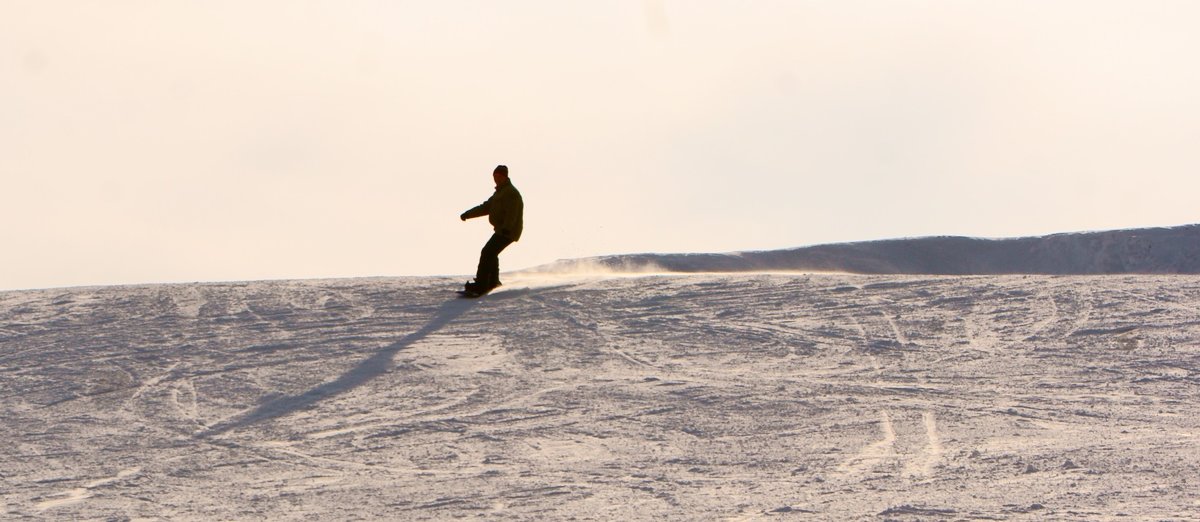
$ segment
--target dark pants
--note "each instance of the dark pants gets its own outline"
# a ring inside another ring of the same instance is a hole
[[[507,238],[495,232],[482,249],[475,279],[476,282],[488,288],[492,288],[499,284],[499,261],[498,256],[506,247],[513,243],[513,240]]]

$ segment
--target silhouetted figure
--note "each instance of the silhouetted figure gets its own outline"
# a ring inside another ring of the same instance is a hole
[[[475,279],[471,282],[466,283],[466,292],[476,296],[485,294],[501,284],[499,280],[499,255],[507,246],[520,239],[523,227],[523,201],[519,192],[512,184],[508,176],[508,168],[504,165],[498,165],[493,172],[493,178],[496,186],[494,194],[485,202],[463,213],[459,219],[464,220],[487,215],[495,232],[482,249]]]

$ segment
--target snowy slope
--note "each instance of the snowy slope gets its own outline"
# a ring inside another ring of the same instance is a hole
[[[961,237],[935,237],[824,245],[785,250],[711,254],[636,254],[561,261],[531,270],[540,273],[603,269],[628,272],[700,272],[795,271],[885,274],[993,275],[1002,274],[1096,275],[1101,274],[1200,274],[1200,224],[1178,227],[1057,234],[1048,236],[1007,239],[985,239]]]
[[[453,299],[454,280],[422,278],[94,288],[0,293],[0,519],[312,520],[385,519],[713,520],[718,519],[870,520],[1200,520],[1200,279],[1194,276],[976,277],[727,274],[592,278],[510,276],[501,291],[478,301]]]

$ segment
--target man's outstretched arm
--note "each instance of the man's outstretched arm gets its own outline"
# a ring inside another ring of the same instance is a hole
[[[463,221],[474,218],[485,216],[490,214],[490,208],[491,198],[489,200],[467,211],[460,215],[460,219]]]

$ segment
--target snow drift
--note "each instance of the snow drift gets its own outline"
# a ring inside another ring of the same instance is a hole
[[[633,254],[560,261],[530,270],[534,272],[738,272],[771,271],[832,272],[858,274],[996,275],[1011,274],[1083,275],[1118,274],[1200,274],[1200,224],[1179,227],[1057,234],[1048,236],[1005,239],[987,239],[963,237],[930,237],[823,245],[783,250],[742,252],[723,254]]]

